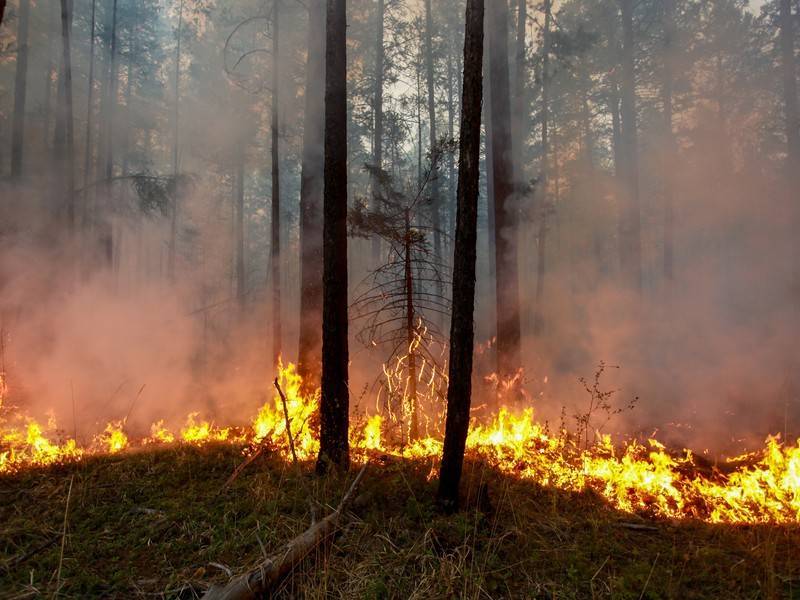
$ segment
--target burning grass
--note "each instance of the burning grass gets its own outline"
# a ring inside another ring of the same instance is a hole
[[[435,482],[428,480],[429,459],[400,459],[370,452],[372,463],[352,509],[355,519],[327,552],[314,555],[280,588],[280,597],[411,598],[475,597],[588,598],[766,598],[795,597],[800,591],[800,532],[796,525],[725,525],[673,520],[648,521],[614,509],[594,491],[567,492],[515,477],[472,455],[465,468],[465,511],[448,518],[433,510]],[[88,456],[83,461],[3,475],[0,496],[0,584],[3,598],[48,596],[59,590],[63,597],[196,597],[209,583],[225,581],[224,567],[238,573],[257,564],[265,550],[268,554],[309,525],[312,511],[337,502],[348,483],[342,479],[312,477],[310,461],[295,469],[277,452],[262,454],[226,489],[225,482],[242,460],[240,445],[219,442],[205,445],[152,446],[116,455]],[[63,557],[61,551],[65,506],[72,481]],[[489,495],[477,491],[487,484]]]

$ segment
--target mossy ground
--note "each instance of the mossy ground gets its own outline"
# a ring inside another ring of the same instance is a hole
[[[374,457],[352,509],[350,523],[329,548],[320,550],[297,569],[277,593],[279,597],[357,598],[800,598],[800,527],[721,526],[692,522],[647,521],[611,509],[593,493],[571,494],[502,476],[478,461],[465,465],[464,511],[451,517],[438,514],[432,505],[436,482],[429,482],[430,463]],[[264,550],[269,554],[310,524],[312,510],[323,513],[338,502],[348,482],[342,477],[314,478],[310,464],[295,468],[274,457],[262,456],[247,467],[227,490],[223,484],[243,459],[239,448],[223,445],[200,448],[184,446],[146,450],[87,460],[77,464],[28,471],[0,478],[0,597],[125,598],[197,598],[209,584],[227,579],[219,564],[237,573],[256,565]],[[491,510],[477,497],[481,483],[489,483]],[[62,536],[69,483],[72,487],[62,556]],[[625,523],[647,524],[644,529],[630,529]]]

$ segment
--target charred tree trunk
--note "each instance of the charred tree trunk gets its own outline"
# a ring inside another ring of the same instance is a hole
[[[173,124],[172,164],[173,178],[173,195],[170,214],[170,236],[168,248],[168,257],[167,264],[168,278],[171,282],[175,282],[175,267],[177,248],[177,225],[179,213],[180,188],[179,181],[179,117],[180,91],[182,47],[182,33],[184,0],[180,0],[179,9],[179,17],[177,33],[174,91]]]
[[[321,370],[323,274],[322,263],[322,225],[324,142],[324,102],[325,8],[322,0],[311,0],[309,7],[308,60],[307,64],[300,198],[300,225],[301,269],[300,320],[298,367],[306,392],[311,392],[319,386]]]
[[[787,160],[790,172],[797,180],[797,175],[795,171],[800,163],[800,113],[798,106],[795,54],[795,31],[791,0],[779,0],[779,33],[781,55],[784,104],[787,144]]]
[[[624,188],[621,215],[621,268],[625,279],[632,289],[641,292],[642,276],[641,249],[641,224],[640,219],[637,127],[634,54],[633,9],[633,0],[621,0],[621,7],[623,32],[621,98],[621,127],[624,175],[623,184]]]
[[[675,0],[664,0],[664,56],[662,88],[662,98],[665,134],[666,138],[666,156],[664,188],[664,245],[663,270],[665,278],[670,282],[674,276],[674,174],[676,167],[676,151],[673,130],[673,86],[675,55],[676,50],[675,43],[676,34],[675,19]]]
[[[317,471],[323,474],[331,463],[345,469],[349,467],[349,427],[348,328],[347,197],[347,161],[346,0],[328,0],[327,9],[325,96],[324,191],[323,258],[324,267],[322,380],[320,411],[321,420],[319,457],[317,463]]]
[[[406,300],[406,326],[408,361],[409,393],[409,400],[411,413],[410,428],[410,439],[415,441],[419,436],[416,359],[415,352],[416,333],[415,326],[414,289],[414,283],[412,267],[412,228],[410,208],[405,210],[404,249],[404,284]]]
[[[274,0],[273,6],[272,33],[273,48],[272,79],[271,136],[271,236],[270,259],[272,294],[272,320],[273,348],[272,361],[273,367],[277,369],[282,351],[281,343],[281,266],[280,229],[281,225],[280,202],[279,108],[279,70],[280,66],[279,21],[279,0]]]
[[[520,366],[520,322],[517,254],[517,214],[513,192],[513,176],[508,57],[508,0],[491,0],[488,10],[491,102],[490,116],[492,124],[492,168],[494,179],[494,194],[497,332],[497,372],[500,377],[512,376]]]
[[[373,106],[374,116],[373,162],[376,169],[383,169],[382,155],[383,151],[383,98],[384,76],[384,59],[385,55],[384,40],[384,26],[385,4],[384,0],[378,0],[376,23],[377,38],[376,43],[375,82]],[[380,252],[381,242],[379,236],[373,236],[372,243],[372,261],[374,265],[378,265],[380,261]],[[373,193],[377,193],[377,182],[373,181]],[[380,208],[375,205],[375,209]]]
[[[12,127],[11,160],[11,177],[16,180],[22,176],[25,120],[27,81],[28,45],[28,38],[30,7],[30,0],[20,0],[19,8],[17,38],[16,67],[14,86],[14,107]]]
[[[457,205],[457,223],[455,237],[448,392],[445,434],[436,503],[447,512],[458,510],[458,492],[469,425],[474,334],[474,320],[478,197],[480,160],[480,134],[482,83],[484,0],[467,0],[465,21],[466,25],[464,48],[464,70],[460,130]]]
[[[431,0],[425,0],[425,60],[427,95],[427,105],[429,125],[429,140],[431,160],[431,169],[435,169],[435,150],[438,142],[437,137],[435,106],[435,88],[433,50],[433,22]],[[437,264],[441,264],[442,252],[441,247],[440,202],[438,177],[436,173],[432,173],[430,178],[431,190],[430,196],[434,247],[434,260]],[[441,287],[438,291],[441,297]]]

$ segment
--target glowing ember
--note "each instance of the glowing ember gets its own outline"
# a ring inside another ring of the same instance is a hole
[[[502,407],[490,422],[472,424],[466,443],[470,454],[488,462],[502,472],[547,486],[573,491],[592,489],[617,509],[660,517],[695,518],[710,522],[747,523],[800,523],[800,441],[784,446],[778,437],[768,437],[762,450],[745,454],[725,462],[731,472],[702,474],[689,450],[675,456],[654,438],[644,444],[634,441],[616,445],[609,436],[601,436],[588,449],[564,432],[554,435],[536,420],[532,408],[515,414]],[[109,423],[88,449],[81,449],[72,438],[60,442],[54,421],[45,428],[34,420],[19,421],[20,427],[0,421],[0,473],[12,473],[24,468],[77,460],[90,453],[119,453],[131,445],[120,421]],[[192,412],[178,435],[171,433],[161,421],[153,424],[144,444],[229,442],[252,445],[267,444],[287,460],[290,456],[285,413],[278,392],[260,409],[247,433],[238,436],[231,428],[219,428]],[[279,383],[286,396],[286,406],[296,453],[301,460],[313,460],[318,450],[316,422],[320,394],[301,395],[301,380],[293,364],[279,367]],[[432,476],[436,476],[436,463],[442,451],[440,436],[428,436],[394,445],[386,434],[392,420],[373,414],[352,430],[352,442],[356,459],[365,453],[377,451],[432,461]],[[399,385],[394,369],[385,369],[393,377],[391,385]]]

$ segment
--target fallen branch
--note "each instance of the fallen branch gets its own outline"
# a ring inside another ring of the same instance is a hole
[[[262,440],[262,442],[254,452],[253,452],[239,465],[236,468],[226,481],[220,491],[221,492],[227,489],[238,477],[243,470],[263,453],[266,447]]]
[[[280,396],[282,403],[285,419],[286,430],[294,465],[297,466],[298,462],[293,437],[291,432],[290,421],[287,402],[285,395],[281,388],[277,376],[274,380],[274,384]]]
[[[350,501],[366,469],[364,465],[341,500],[337,508],[330,514],[290,541],[281,551],[266,559],[254,570],[232,579],[226,586],[211,586],[204,596],[204,600],[256,600],[278,585],[307,555],[337,531],[341,517]]]

